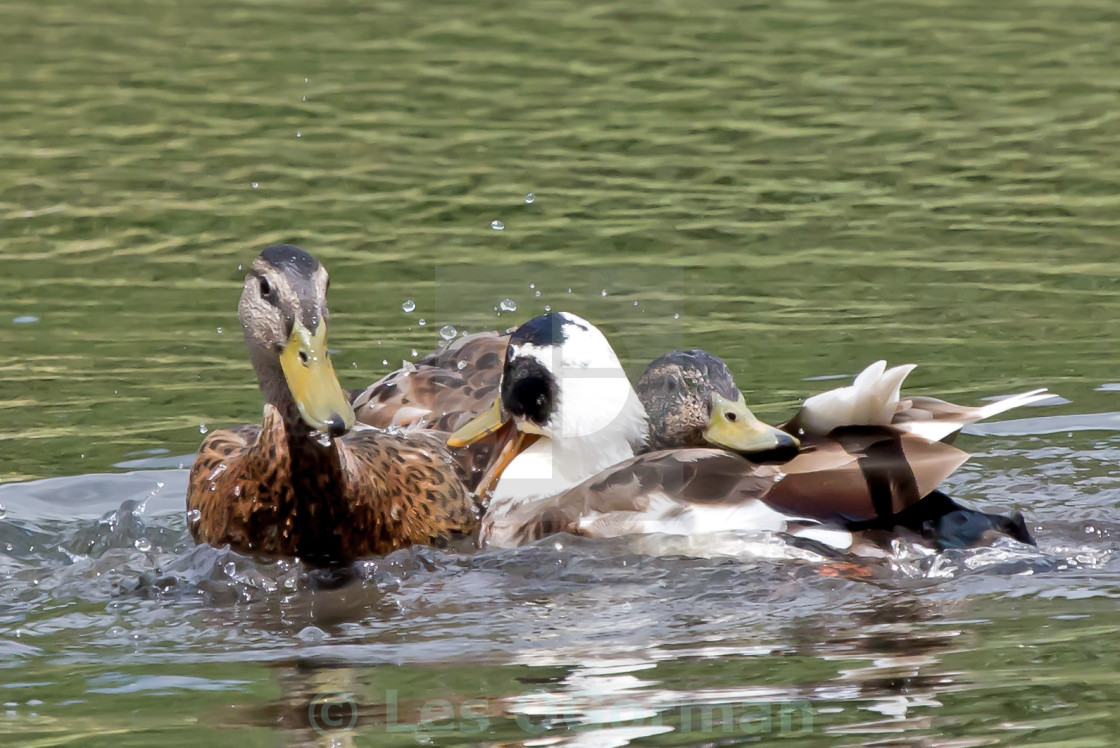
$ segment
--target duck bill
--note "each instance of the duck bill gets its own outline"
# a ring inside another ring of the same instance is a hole
[[[477,495],[487,497],[492,494],[506,468],[512,463],[515,458],[540,438],[538,434],[525,433],[511,426],[511,432],[503,442],[497,454],[481,478],[476,489]]]
[[[703,432],[704,439],[710,444],[748,456],[779,453],[795,454],[801,444],[790,434],[764,423],[757,419],[746,405],[742,393],[735,402],[716,394],[712,394],[712,412],[708,426]]]
[[[298,319],[294,322],[291,335],[280,356],[281,366],[290,391],[304,422],[313,428],[333,436],[341,436],[353,427],[355,418],[353,410],[340,385],[327,351],[325,321],[320,322],[315,332],[311,332]]]
[[[474,443],[498,431],[509,419],[502,411],[500,399],[496,398],[491,406],[450,435],[447,441],[448,446],[454,448],[461,448]]]
[[[475,491],[478,496],[490,496],[505,470],[514,459],[538,439],[540,435],[522,432],[502,410],[500,399],[496,399],[491,407],[454,432],[447,440],[448,446],[454,448],[466,447],[504,430],[504,434],[499,435],[497,452],[479,481]]]

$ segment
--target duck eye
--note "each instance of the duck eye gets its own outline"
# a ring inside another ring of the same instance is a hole
[[[679,388],[680,384],[676,377],[670,375],[666,377],[665,384],[665,388],[666,392],[671,394],[676,392]]]
[[[298,355],[299,359],[302,364],[307,365],[309,360],[308,355],[305,351],[300,351]]]
[[[271,289],[270,285],[267,280],[263,277],[259,278],[259,283],[260,295],[263,297],[267,297],[271,293]]]
[[[730,411],[725,414],[725,418],[730,422],[734,422],[737,421],[737,415],[734,411]]]

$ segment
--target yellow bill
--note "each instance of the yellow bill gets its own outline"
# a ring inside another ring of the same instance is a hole
[[[493,404],[480,414],[454,432],[447,440],[447,445],[453,448],[460,448],[474,443],[487,436],[496,432],[505,424],[508,419],[502,411],[500,398],[496,398]]]
[[[291,335],[280,356],[281,365],[289,388],[303,420],[311,427],[333,436],[340,436],[353,428],[355,417],[354,412],[339,383],[327,351],[325,321],[321,322],[313,334],[298,319],[294,322]]]
[[[794,437],[757,419],[747,406],[742,395],[735,402],[716,394],[712,393],[712,411],[708,426],[703,432],[704,439],[711,444],[747,455],[781,449],[794,449],[799,447],[799,441]]]
[[[539,439],[539,435],[522,431],[517,423],[510,423],[511,419],[502,410],[500,398],[496,398],[491,406],[452,434],[447,441],[448,447],[459,448],[467,446],[497,433],[496,451],[475,490],[477,496],[486,497],[491,493],[498,483],[504,471],[517,456]]]

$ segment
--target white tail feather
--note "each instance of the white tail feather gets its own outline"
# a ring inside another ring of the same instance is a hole
[[[799,415],[800,425],[807,433],[826,434],[838,427],[864,425],[889,426],[932,441],[940,441],[958,431],[964,426],[1022,406],[1048,399],[1053,395],[1042,389],[1013,395],[979,407],[966,407],[928,398],[901,399],[901,385],[916,365],[906,364],[887,369],[885,361],[877,361],[866,368],[857,376],[851,386],[837,388],[806,399]]]
[[[1052,398],[1053,394],[1044,388],[1009,396],[980,407],[948,406],[957,409],[956,413],[950,414],[947,409],[936,418],[921,417],[925,414],[915,413],[916,419],[904,421],[894,424],[899,430],[933,441],[940,441],[955,433],[965,426],[991,417],[1015,408],[1032,404]]]
[[[1031,391],[1012,395],[980,407],[978,420],[982,420],[1014,408],[1023,406],[1053,398],[1053,394],[1048,392],[1046,388],[1042,388]]]
[[[886,362],[881,360],[866,367],[856,378],[853,385],[834,389],[809,398],[804,402],[801,414],[802,423],[806,431],[824,434],[840,426],[865,425],[890,425],[896,412],[900,409],[900,391],[902,383],[916,365],[912,364],[900,365],[887,370]]]

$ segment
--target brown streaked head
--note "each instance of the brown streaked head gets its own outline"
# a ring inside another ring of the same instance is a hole
[[[639,379],[636,390],[649,418],[649,446],[650,450],[689,447],[717,447],[755,458],[765,454],[767,459],[787,459],[796,453],[800,443],[793,436],[759,421],[750,410],[725,363],[719,358],[703,350],[671,351],[653,361]]]

